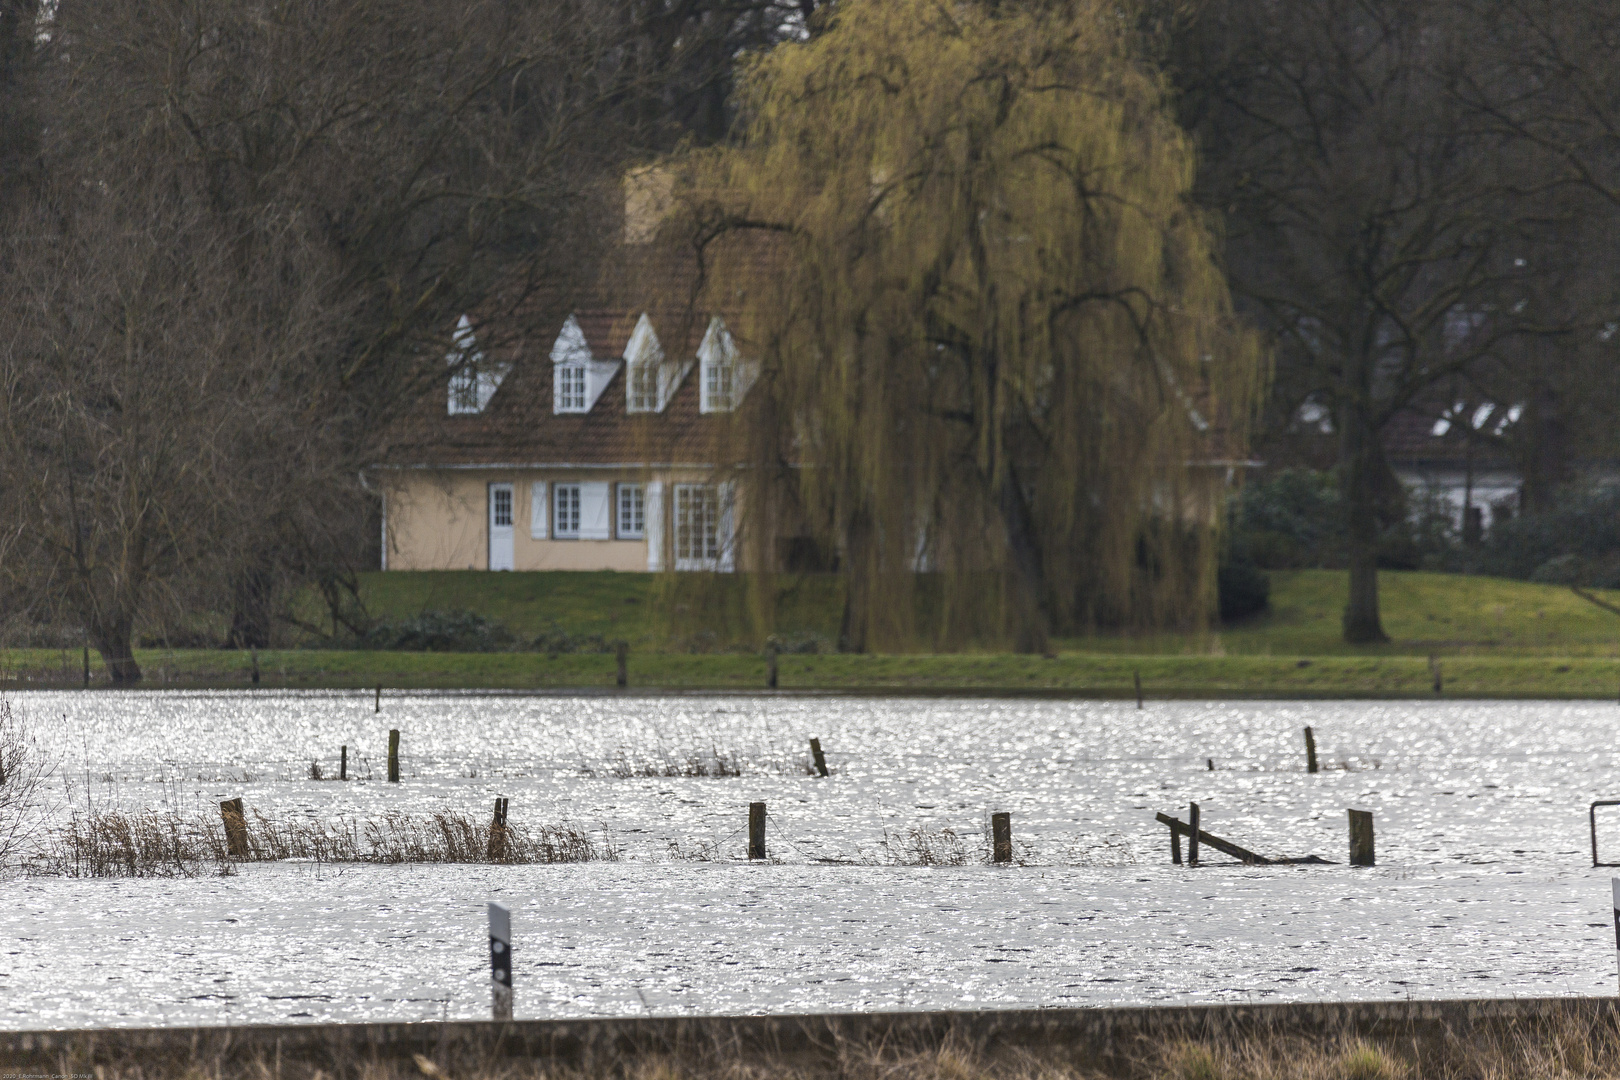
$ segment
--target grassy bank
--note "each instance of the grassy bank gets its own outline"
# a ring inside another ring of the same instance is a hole
[[[781,656],[778,686],[785,690],[880,692],[1033,692],[1120,697],[1133,695],[1138,674],[1148,696],[1433,696],[1431,657],[1437,657],[1444,696],[1606,698],[1620,696],[1620,618],[1562,588],[1496,579],[1416,573],[1382,574],[1381,599],[1391,644],[1365,648],[1346,647],[1337,637],[1346,576],[1333,571],[1275,573],[1272,611],[1256,619],[1206,635],[1096,636],[1059,640],[1053,658],[981,653],[862,656],[821,652]],[[560,631],[580,641],[626,639],[632,644],[628,681],[632,689],[751,690],[765,686],[766,662],[746,633],[716,634],[649,575],[445,572],[367,575],[363,595],[369,611],[380,620],[402,620],[425,611],[471,610],[503,623],[521,643]],[[310,647],[260,652],[261,687],[566,689],[614,687],[615,659],[603,652],[398,652]],[[236,651],[144,649],[137,654],[151,686],[252,686],[252,657]],[[806,577],[790,582],[779,605],[779,630],[791,640],[831,642],[839,608],[834,578]],[[0,650],[0,685],[76,685],[83,679],[77,651]],[[92,655],[92,682],[105,683],[100,660]]]
[[[788,655],[779,660],[779,688],[800,691],[1048,693],[1130,698],[1138,674],[1149,697],[1252,696],[1378,697],[1434,697],[1429,661],[1411,656],[1330,656],[1086,655],[1070,653],[1050,659],[1012,655]],[[615,665],[612,655],[507,653],[452,654],[288,649],[259,653],[261,687],[569,689],[614,687]],[[1453,656],[1440,661],[1444,697],[1612,698],[1620,692],[1620,660],[1595,657]],[[757,690],[765,687],[766,663],[759,655],[631,653],[628,682],[632,690]],[[219,649],[140,653],[148,687],[252,686],[249,655]],[[77,685],[79,656],[32,650],[0,653],[1,686]],[[92,681],[105,684],[99,664],[92,662]]]

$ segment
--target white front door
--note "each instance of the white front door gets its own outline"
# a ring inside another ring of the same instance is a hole
[[[495,483],[488,486],[489,549],[488,564],[490,571],[514,570],[514,489],[511,483]]]

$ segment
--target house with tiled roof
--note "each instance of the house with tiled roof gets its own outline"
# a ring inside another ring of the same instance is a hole
[[[580,308],[546,316],[529,311],[498,326],[465,315],[456,327],[441,394],[430,396],[396,427],[387,457],[371,471],[383,499],[383,569],[730,571],[736,567],[737,485],[722,478],[714,463],[717,440],[748,389],[755,368],[741,357],[722,315],[619,306]]]

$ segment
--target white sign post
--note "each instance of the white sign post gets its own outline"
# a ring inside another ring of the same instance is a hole
[[[492,983],[492,1016],[495,1021],[511,1021],[513,1013],[510,912],[504,905],[494,902],[488,902],[489,943]],[[1620,890],[1619,881],[1616,889]]]

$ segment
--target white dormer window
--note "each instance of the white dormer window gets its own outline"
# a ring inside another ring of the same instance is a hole
[[[692,361],[676,364],[667,359],[647,314],[642,313],[623,353],[627,366],[627,412],[662,412],[692,365]]]
[[[658,411],[658,364],[642,362],[630,365],[629,403],[628,407],[630,412],[643,412]]]
[[[594,357],[577,318],[569,316],[550,352],[554,368],[554,413],[587,413],[593,407],[618,369],[620,360],[599,360]]]
[[[556,368],[557,412],[585,412],[587,408],[587,374],[585,366],[570,364]]]
[[[451,370],[448,389],[448,411],[450,415],[477,414],[485,410],[510,368],[510,364],[491,361],[478,348],[470,319],[463,314],[453,336],[453,347],[445,359]]]
[[[740,358],[733,340],[722,319],[717,316],[712,319],[698,352],[701,369],[700,396],[700,411],[706,413],[731,411],[737,407],[752,381],[754,367]]]

